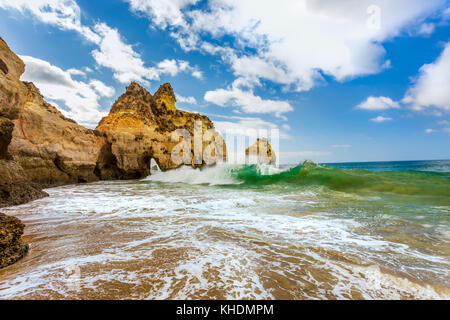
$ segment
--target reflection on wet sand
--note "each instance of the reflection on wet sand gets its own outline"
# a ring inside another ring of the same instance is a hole
[[[447,230],[445,216],[431,221],[420,219],[406,220],[392,208],[379,213],[384,204],[378,199],[363,199],[335,194],[308,191],[283,194],[196,185],[167,184],[149,181],[100,183],[62,187],[48,190],[51,197],[18,207],[1,210],[5,213],[17,216],[27,225],[25,239],[31,246],[30,253],[21,262],[0,271],[0,299],[280,299],[419,299],[450,298],[449,265],[449,239],[438,235]]]

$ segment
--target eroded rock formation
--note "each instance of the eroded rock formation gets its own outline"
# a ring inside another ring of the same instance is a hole
[[[112,156],[117,160],[117,168],[127,176],[132,177],[144,176],[149,174],[149,162],[153,157],[163,171],[179,167],[181,165],[172,159],[172,150],[180,143],[180,139],[173,139],[172,133],[178,130],[187,133],[189,137],[184,137],[188,142],[191,153],[188,157],[188,165],[199,166],[209,163],[204,159],[199,160],[194,158],[194,128],[197,123],[200,141],[198,154],[203,154],[207,148],[214,150],[213,155],[216,159],[223,159],[226,155],[225,145],[222,138],[214,128],[213,124],[209,118],[200,114],[187,112],[176,109],[175,105],[176,99],[171,86],[167,83],[160,87],[154,96],[138,84],[134,82],[127,87],[126,91],[114,104],[109,115],[100,122],[96,130],[105,134],[111,147]]]
[[[212,138],[201,143],[200,155],[210,145],[220,147],[223,140],[215,130],[212,122],[206,117],[199,114],[180,111],[175,106],[176,99],[171,84],[163,84],[153,96],[137,83],[131,83],[111,108],[110,114],[100,122],[96,130],[87,129],[66,117],[54,107],[46,102],[33,83],[19,81],[25,69],[24,63],[9,48],[4,41],[0,39],[0,58],[2,66],[0,72],[0,153],[1,166],[0,171],[0,181],[9,183],[7,188],[3,182],[0,205],[20,204],[20,196],[12,196],[18,192],[13,191],[14,181],[28,181],[30,186],[38,191],[42,188],[71,183],[97,181],[95,180],[141,178],[150,174],[150,161],[153,157],[163,171],[181,166],[172,161],[171,154],[173,149],[180,141],[172,141],[172,132],[178,129],[184,129],[193,137],[195,123],[200,124],[202,133],[209,131]],[[195,166],[202,166],[206,161],[194,161],[194,145],[192,137],[190,145],[192,147],[191,164]],[[46,194],[41,192],[32,192],[29,197],[23,197],[23,202]],[[213,154],[218,156],[225,155],[224,147],[214,149]],[[20,173],[20,180],[16,173]]]
[[[28,245],[23,242],[21,238],[24,230],[24,224],[18,219],[14,217],[7,216],[1,213],[0,214],[0,268],[8,266],[16,262],[26,255],[28,249]]]
[[[42,188],[66,184],[101,180],[142,178],[150,174],[150,163],[153,158],[162,170],[172,169],[187,164],[197,167],[206,164],[210,165],[226,156],[225,144],[209,119],[199,114],[186,112],[176,109],[176,100],[172,87],[168,84],[163,84],[153,96],[137,83],[131,83],[124,94],[113,105],[109,115],[101,120],[96,130],[88,129],[67,118],[54,107],[46,102],[34,84],[19,80],[25,69],[23,61],[13,53],[4,41],[0,38],[0,207],[22,204],[46,196]],[[4,223],[0,225],[0,267],[14,261],[26,252],[24,245],[20,241],[20,234],[24,231],[19,222],[12,218],[2,216]],[[180,138],[173,139],[172,132],[180,128],[186,140],[183,145],[190,146],[177,151],[186,160],[182,163],[173,162],[172,153],[181,142]],[[203,155],[203,151],[209,151],[209,159],[195,158],[194,154]],[[194,126],[200,134],[198,139],[194,141]]]
[[[267,164],[274,165],[276,162],[276,155],[267,139],[264,138],[260,139],[258,138],[255,143],[245,150],[245,153],[248,158],[253,157],[253,161],[254,160],[261,164]]]
[[[15,160],[13,156],[9,151],[9,147],[13,138],[13,134],[15,126],[27,98],[27,87],[20,81],[20,77],[24,71],[24,64],[9,48],[4,41],[0,37],[0,59],[1,63],[0,74],[0,206],[17,205],[40,198],[47,195],[38,185],[28,179],[27,175],[20,164]]]

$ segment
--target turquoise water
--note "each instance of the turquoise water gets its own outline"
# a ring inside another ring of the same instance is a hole
[[[220,165],[200,170],[184,167],[168,172],[157,172],[142,181],[101,182],[48,189],[50,197],[17,207],[1,209],[4,213],[17,216],[27,225],[25,239],[31,246],[31,252],[19,263],[0,271],[0,298],[73,299],[403,299],[450,299],[450,178],[449,161],[413,161],[407,162],[364,163],[319,165],[309,162],[285,168],[252,165],[248,166]]]
[[[375,162],[358,162],[336,163],[328,163],[322,164],[329,166],[337,168],[346,169],[360,169],[376,171],[417,171],[440,172],[450,172],[450,160],[422,160],[418,161],[397,161]]]

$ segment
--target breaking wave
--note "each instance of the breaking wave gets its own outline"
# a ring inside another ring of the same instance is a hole
[[[223,164],[203,169],[195,169],[186,166],[178,169],[166,172],[157,172],[144,180],[171,183],[180,183],[214,185],[233,185],[237,187],[254,188],[274,187],[291,188],[314,186],[322,186],[334,191],[351,192],[357,193],[362,192],[381,192],[410,195],[450,197],[450,172],[406,171],[375,171],[356,169],[343,169],[320,165],[310,162],[305,162],[297,166],[283,169],[270,166],[254,165],[236,166]]]

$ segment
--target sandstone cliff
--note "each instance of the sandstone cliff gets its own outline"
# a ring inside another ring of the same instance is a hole
[[[226,152],[222,137],[215,130],[212,122],[204,116],[179,110],[175,107],[176,100],[172,87],[168,84],[163,84],[153,96],[137,83],[131,83],[125,92],[112,107],[109,115],[99,123],[97,130],[87,129],[66,117],[54,107],[46,102],[34,84],[19,80],[25,69],[23,61],[13,53],[4,41],[0,37],[0,207],[22,204],[46,196],[42,188],[66,184],[111,179],[125,179],[142,178],[150,174],[150,162],[153,157],[163,171],[185,164],[197,166],[214,163],[225,156]],[[19,238],[23,231],[23,226],[17,219],[0,215],[0,268],[14,262],[25,254],[27,248]],[[182,144],[190,148],[179,151],[188,160],[183,163],[172,162],[171,154],[180,144],[180,139],[173,140],[172,131],[183,128],[189,137],[194,136],[194,125],[208,138],[203,141],[202,134],[196,144],[190,137]],[[212,156],[213,162],[203,159],[194,159],[194,145],[201,155],[205,150]],[[192,147],[191,155],[186,151]]]
[[[176,99],[171,86],[167,83],[160,87],[154,96],[138,84],[133,82],[127,87],[126,91],[114,104],[109,115],[100,122],[96,130],[103,133],[107,136],[112,155],[117,159],[117,168],[130,177],[148,176],[150,159],[154,159],[163,171],[179,167],[179,163],[173,161],[172,156],[175,147],[180,144],[180,140],[172,137],[172,132],[181,129],[189,136],[183,136],[188,148],[191,152],[186,163],[195,167],[210,163],[205,159],[195,159],[194,130],[196,124],[199,135],[198,155],[203,154],[205,150],[212,149],[213,160],[223,160],[226,156],[225,142],[215,129],[210,119],[200,114],[187,112],[176,109],[175,105]]]
[[[276,155],[267,139],[264,138],[260,139],[258,138],[255,143],[245,150],[245,155],[246,153],[247,158],[252,157],[258,161],[258,163],[265,164],[269,164],[274,165],[276,162]]]
[[[16,161],[8,150],[13,137],[13,133],[15,125],[13,121],[17,121],[27,98],[27,87],[20,81],[20,77],[24,71],[24,64],[9,48],[4,41],[0,38],[0,207],[7,205],[16,205],[37,199],[46,195],[46,193],[41,191],[40,186],[30,181],[20,164]]]
[[[170,84],[163,84],[153,96],[137,83],[131,83],[124,94],[113,105],[109,115],[99,123],[97,130],[86,129],[64,115],[45,101],[38,89],[31,83],[19,81],[25,69],[24,63],[10,49],[4,41],[0,39],[0,202],[0,206],[23,203],[44,196],[41,188],[71,183],[95,181],[101,179],[129,179],[146,177],[150,172],[150,161],[153,157],[163,171],[181,166],[181,164],[172,162],[171,153],[179,141],[172,141],[172,131],[183,128],[193,136],[194,124],[200,124],[202,134],[208,131],[212,137],[206,141],[200,140],[200,154],[208,147],[217,158],[225,155],[225,147],[220,144],[223,140],[215,130],[212,122],[204,116],[179,110],[175,107],[176,98]],[[190,165],[200,166],[209,162],[205,161],[194,161],[194,144],[192,138],[189,145],[192,149]]]

